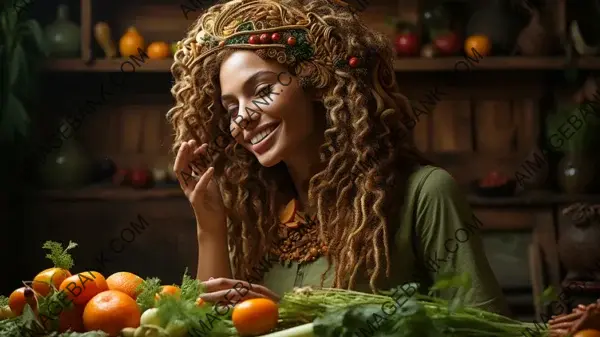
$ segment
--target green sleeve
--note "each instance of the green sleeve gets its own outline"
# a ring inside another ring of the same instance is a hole
[[[420,258],[433,283],[439,276],[447,274],[459,275],[466,272],[470,273],[474,294],[467,304],[480,305],[484,309],[503,314],[508,314],[508,309],[500,287],[485,255],[481,238],[481,222],[475,218],[464,195],[451,175],[442,169],[434,169],[424,181],[418,197],[415,217],[416,221],[416,231],[418,239]],[[438,295],[449,300],[454,297],[456,290],[445,290]]]

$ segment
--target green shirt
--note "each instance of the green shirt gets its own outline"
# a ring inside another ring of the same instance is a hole
[[[385,285],[378,287],[384,290],[409,282],[419,282],[427,289],[439,275],[470,273],[475,294],[469,302],[491,311],[507,315],[508,310],[500,287],[489,265],[483,249],[479,228],[481,224],[473,215],[467,200],[450,174],[442,169],[426,165],[410,175],[405,203],[401,213],[401,219],[397,222],[394,240],[395,245],[390,248],[391,274]],[[297,287],[311,286],[319,287],[321,283],[321,275],[327,268],[327,259],[322,257],[314,262],[300,266],[293,262],[290,267],[274,264],[264,277],[263,285],[281,295]],[[355,290],[366,292],[371,292],[367,278],[357,279]],[[333,286],[333,266],[326,276],[325,287]],[[443,298],[451,299],[456,291],[445,291],[438,295]]]

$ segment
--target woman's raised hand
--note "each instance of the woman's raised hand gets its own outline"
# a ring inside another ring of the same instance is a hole
[[[174,171],[179,181],[181,187],[191,204],[200,227],[204,229],[214,229],[225,230],[225,210],[221,193],[217,184],[213,178],[214,168],[210,167],[204,171],[200,166],[205,166],[201,163],[208,163],[209,160],[201,158],[206,155],[208,144],[205,143],[198,147],[196,140],[181,143],[174,165]],[[212,226],[223,226],[223,228],[212,228]]]

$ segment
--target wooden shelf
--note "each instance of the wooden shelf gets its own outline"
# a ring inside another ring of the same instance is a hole
[[[397,59],[394,62],[394,67],[396,71],[455,71],[455,65],[462,61],[470,64],[472,70],[563,70],[567,65],[565,57],[486,57],[479,59],[478,63],[468,61],[465,57],[454,57],[427,59],[423,58]],[[594,57],[587,57],[576,60],[573,65],[580,69],[600,69],[600,58]],[[464,65],[458,65],[458,71],[467,71]]]
[[[184,195],[178,185],[167,185],[163,187],[157,187],[149,189],[134,189],[130,187],[112,187],[98,186],[69,190],[45,190],[39,192],[39,196],[53,200],[73,201],[90,200],[136,200],[170,198],[184,198]],[[600,195],[568,195],[546,192],[534,193],[521,196],[509,197],[482,197],[471,194],[468,194],[468,200],[471,205],[475,206],[512,207],[549,206],[579,202],[600,203]]]
[[[471,67],[475,70],[485,70],[489,71],[496,70],[562,70],[567,66],[565,57],[487,57],[479,60],[479,63],[473,63]],[[45,65],[45,70],[53,72],[121,72],[121,64],[129,59],[99,59],[87,63],[80,59],[57,59],[48,61]],[[394,64],[394,69],[399,72],[454,71],[457,62],[465,61],[465,57],[428,58],[413,58],[395,59]],[[172,58],[163,60],[147,60],[143,63],[136,64],[135,72],[169,72],[173,62]],[[580,69],[600,69],[600,57],[585,57],[575,61],[574,66]],[[465,71],[464,66],[459,66],[459,71]],[[128,65],[126,71],[131,71]]]
[[[510,197],[482,197],[470,194],[468,198],[469,203],[474,206],[478,206],[515,207],[527,207],[560,205],[564,205],[577,202],[588,203],[600,203],[600,195],[570,195],[546,192],[533,193],[525,195]]]
[[[116,200],[133,201],[153,199],[178,198],[186,198],[182,190],[176,185],[162,187],[157,187],[149,189],[134,189],[130,187],[89,187],[80,189],[66,190],[47,190],[39,192],[39,196],[43,198],[55,201],[109,201]]]
[[[47,61],[44,67],[46,71],[55,72],[120,72],[122,64],[131,59],[100,59],[89,62],[86,62],[80,59],[56,59]],[[173,62],[173,59],[156,60],[147,60],[144,62],[138,61],[137,64],[133,61],[130,62],[135,66],[135,70],[132,70],[131,66],[128,65],[124,67],[125,72],[158,72],[165,73],[170,72],[170,68]]]

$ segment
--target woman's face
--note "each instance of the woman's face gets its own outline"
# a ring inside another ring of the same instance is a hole
[[[273,61],[266,61],[251,51],[236,51],[223,62],[220,69],[221,102],[231,121],[230,126],[231,134],[237,142],[254,154],[263,166],[271,167],[297,153],[311,136],[314,129],[314,118],[312,99],[300,86],[297,78],[288,73],[285,67]]]

